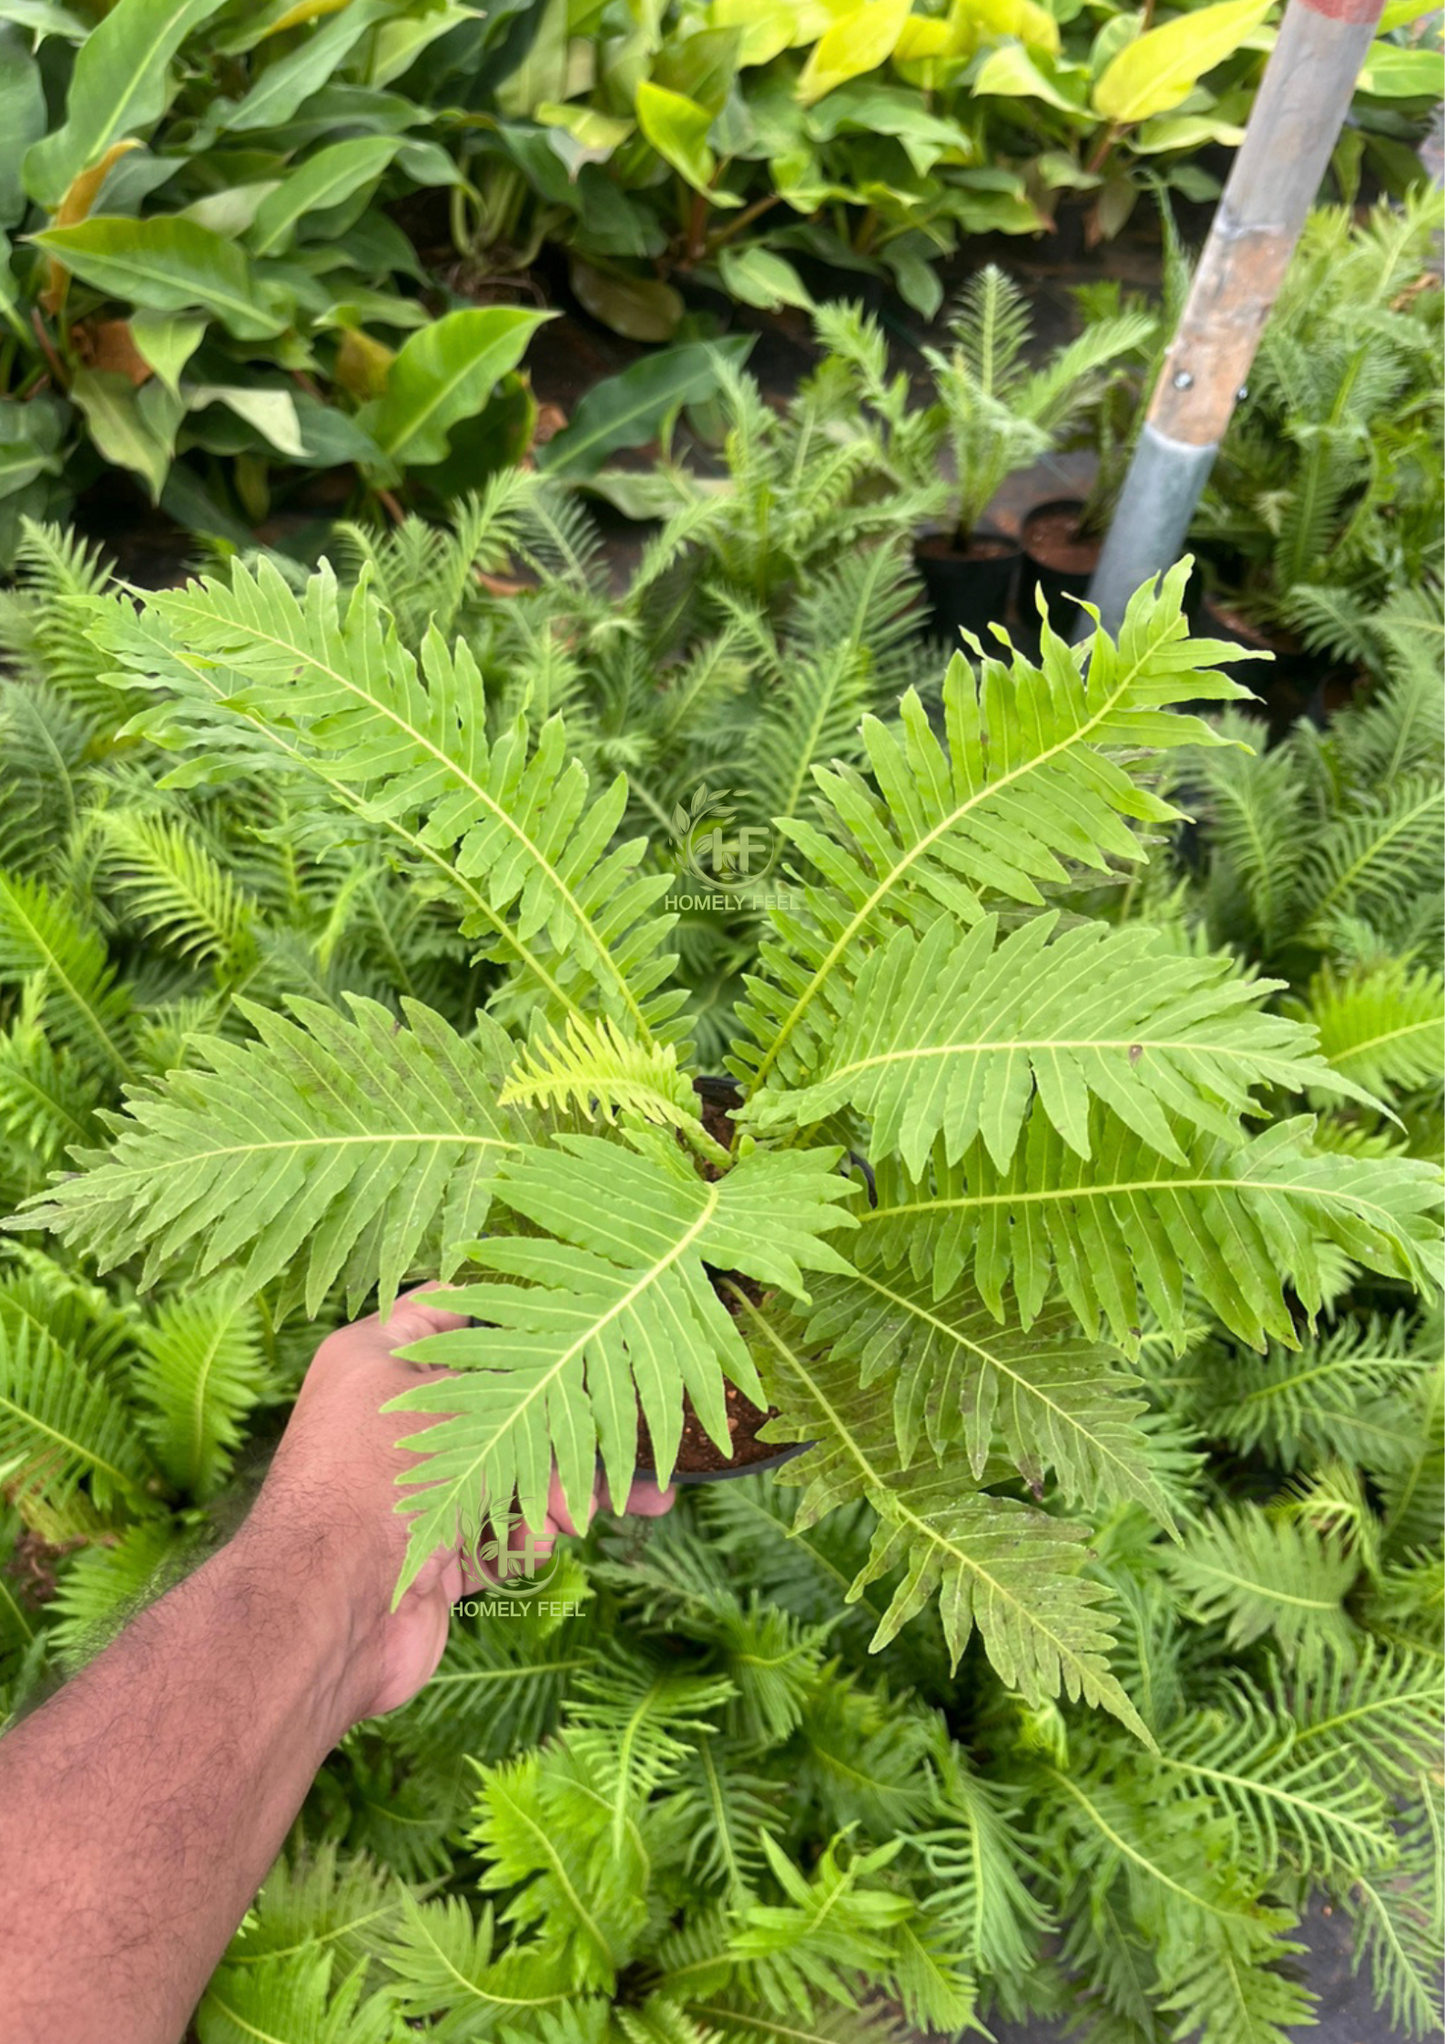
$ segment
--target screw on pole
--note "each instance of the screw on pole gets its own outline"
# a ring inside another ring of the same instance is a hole
[[[1159,377],[1089,592],[1107,630],[1117,631],[1131,593],[1170,565],[1182,554],[1190,521],[1236,403],[1247,394],[1247,378],[1260,337],[1349,108],[1354,86],[1382,11],[1383,0],[1289,0],[1275,46]]]

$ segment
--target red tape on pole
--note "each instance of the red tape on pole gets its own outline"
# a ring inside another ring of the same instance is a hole
[[[1382,0],[1300,0],[1300,4],[1310,11],[1332,20],[1352,24],[1361,24],[1374,21],[1382,13]]]

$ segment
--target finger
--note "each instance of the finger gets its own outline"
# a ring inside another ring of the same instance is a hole
[[[627,1514],[649,1517],[662,1516],[671,1510],[675,1501],[676,1493],[674,1486],[660,1487],[653,1479],[645,1479],[634,1483],[623,1508]]]
[[[574,1536],[579,1530],[569,1506],[558,1475],[554,1467],[547,1503],[547,1523],[554,1531]],[[601,1490],[601,1477],[595,1477],[586,1503],[581,1531],[585,1531],[596,1511]]]
[[[441,1301],[456,1295],[457,1288],[443,1284],[441,1280],[428,1280],[409,1292],[398,1297],[385,1321],[377,1320],[378,1330],[393,1348],[420,1339],[429,1334],[455,1331],[469,1327],[471,1323],[468,1316],[448,1309]],[[432,1303],[431,1294],[439,1295],[437,1303]]]

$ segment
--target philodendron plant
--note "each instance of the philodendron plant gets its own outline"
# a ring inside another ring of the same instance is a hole
[[[852,1593],[884,1585],[883,1643],[936,1594],[955,1658],[975,1631],[1003,1679],[1036,1704],[1065,1691],[1150,1734],[1111,1666],[1108,1593],[1084,1571],[1093,1516],[1129,1499],[1169,1526],[1177,1450],[1152,1422],[1129,1362],[1148,1327],[1182,1347],[1201,1302],[1244,1343],[1293,1345],[1345,1260],[1427,1286],[1436,1174],[1412,1159],[1318,1151],[1291,1094],[1360,1094],[1319,1055],[1311,1029],[1262,1009],[1269,988],[1222,955],[1187,955],[1162,932],[1079,915],[1067,890],[1134,869],[1178,813],[1153,785],[1160,754],[1226,742],[1174,703],[1240,696],[1216,666],[1233,648],[1188,639],[1180,608],[1184,566],[1133,600],[1120,635],[1072,648],[1045,628],[1040,658],[953,659],[942,687],[941,735],[911,691],[890,720],[865,723],[867,766],[814,771],[811,799],[787,819],[728,1063],[741,1101],[728,1120],[703,1116],[680,1019],[688,990],[669,947],[674,873],[643,841],[618,841],[626,786],[591,787],[560,716],[488,737],[488,701],[472,655],[433,631],[413,657],[365,580],[346,598],[325,567],[299,592],[268,564],[145,600],[96,598],[94,634],[186,782],[260,773],[297,788],[297,831],[383,843],[417,895],[448,906],[488,964],[493,991],[470,1031],[407,999],[401,1023],[371,999],[244,1009],[253,1033],[192,1044],[184,1069],[133,1090],[112,1138],[29,1212],[108,1266],[144,1256],[142,1277],[225,1266],[314,1310],[340,1288],[352,1310],[422,1274],[440,1274],[472,1325],[408,1352],[457,1371],[398,1400],[398,1433],[430,1416],[403,1584],[441,1542],[478,1537],[489,1510],[541,1515],[554,1463],[576,1510],[601,1471],[619,1501],[639,1460],[639,1414],[661,1475],[673,1468],[686,1408],[725,1451],[730,1393],[774,1410],[766,1440],[811,1446],[781,1474],[803,1489],[795,1528],[866,1498],[877,1529]]]

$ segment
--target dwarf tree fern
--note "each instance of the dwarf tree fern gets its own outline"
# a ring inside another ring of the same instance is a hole
[[[1174,812],[1152,785],[1156,755],[1222,741],[1171,703],[1239,693],[1182,627],[1179,575],[1135,600],[1116,646],[1101,634],[1077,652],[1046,634],[1040,662],[954,659],[942,688],[942,739],[911,692],[893,724],[865,719],[859,766],[815,771],[817,814],[773,819],[794,851],[797,906],[771,907],[729,1058],[747,1096],[723,1147],[688,1102],[666,870],[643,842],[618,836],[629,802],[620,777],[595,792],[557,717],[490,732],[484,674],[465,646],[430,632],[413,654],[363,578],[348,597],[324,568],[300,593],[265,564],[180,593],[94,605],[93,637],[152,701],[135,728],[182,754],[181,783],[240,773],[323,792],[342,830],[382,847],[406,885],[447,909],[490,970],[489,1012],[464,1036],[429,1011],[291,1004],[289,1016],[238,1008],[253,1037],[194,1046],[183,1074],[135,1093],[105,1155],[30,1212],[109,1265],[143,1251],[148,1282],[190,1254],[319,1307],[340,1277],[353,1304],[375,1283],[384,1305],[412,1271],[457,1278],[456,1308],[486,1325],[419,1350],[462,1371],[441,1402],[424,1386],[406,1404],[445,1411],[413,1493],[410,1574],[442,1539],[476,1536],[490,1500],[541,1513],[552,1461],[579,1505],[599,1455],[614,1499],[632,1479],[639,1409],[661,1474],[671,1470],[687,1392],[704,1428],[725,1445],[724,1383],[778,1409],[775,1438],[818,1443],[797,1466],[805,1520],[866,1497],[879,1529],[854,1591],[905,1566],[877,1636],[885,1640],[937,1590],[955,1657],[976,1625],[998,1668],[1031,1700],[1080,1692],[1145,1730],[1107,1663],[1113,1621],[1079,1576],[1087,1528],[1008,1493],[1053,1477],[1061,1498],[1138,1499],[1168,1515],[1147,1442],[1127,1438],[1135,1391],[1116,1351],[1095,1346],[1101,1312],[1132,1347],[1122,1271],[1074,1330],[1047,1298],[1083,1303],[1055,1229],[1056,1289],[1040,1247],[1001,1284],[996,1245],[950,1203],[958,1171],[1014,1172],[1021,1211],[1106,1196],[1127,1153],[1136,1265],[1149,1300],[1175,1320],[1186,1274],[1241,1339],[1296,1340],[1280,1280],[1318,1305],[1317,1243],[1334,1240],[1367,1266],[1426,1283],[1431,1174],[1407,1161],[1313,1157],[1306,1130],[1249,1131],[1282,1092],[1352,1093],[1298,1025],[1258,1012],[1264,992],[1215,961],[1180,962],[1132,930],[1059,929],[1050,905],[1081,871],[1127,871]],[[843,1314],[816,1285],[852,1287],[909,1332],[889,1361],[834,1332]],[[904,1173],[913,1215],[881,1221],[839,1164],[839,1138],[883,1177]],[[1252,1218],[1251,1151],[1295,1145]],[[1194,1173],[1187,1201],[1155,1190],[1160,1171]],[[1189,1213],[1203,1220],[1167,1252],[1160,1241]],[[1199,1143],[1212,1144],[1208,1201],[1197,1182]],[[966,1275],[987,1241],[988,1277]]]

